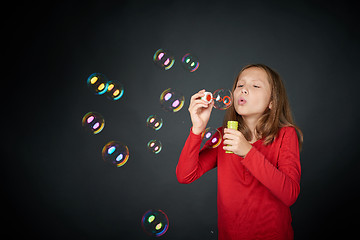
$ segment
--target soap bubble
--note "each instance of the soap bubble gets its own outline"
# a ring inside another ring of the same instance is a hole
[[[169,88],[165,90],[161,93],[160,100],[161,107],[165,110],[172,112],[176,112],[180,111],[184,104],[185,99],[183,95],[178,91],[174,89]]]
[[[102,157],[105,162],[113,166],[120,167],[124,165],[127,161],[129,157],[129,150],[127,146],[117,141],[110,141],[103,147],[102,152]]]
[[[169,51],[162,49],[158,49],[155,53],[153,57],[153,59],[154,63],[162,69],[168,70],[169,69],[174,65],[175,59],[174,61],[174,56]]]
[[[162,127],[163,123],[163,122],[162,118],[159,117],[155,115],[152,115],[147,118],[147,126],[157,131],[158,130]]]
[[[109,81],[108,84],[107,90],[105,94],[107,98],[112,100],[116,100],[120,99],[123,95],[124,93],[124,89],[121,83],[120,83],[116,81]]]
[[[202,145],[203,143],[205,147],[210,148],[215,148],[219,146],[222,140],[222,135],[220,131],[218,129],[209,127],[204,130],[201,135],[202,139]]]
[[[169,221],[167,215],[161,210],[155,210],[151,209],[146,212],[145,213],[142,217],[141,224],[143,229],[147,234],[152,236],[159,237],[166,233],[167,230],[169,226]]]
[[[101,132],[104,127],[105,122],[103,117],[101,114],[94,112],[87,112],[82,119],[82,124],[83,128],[93,134],[97,134]]]
[[[100,73],[93,73],[88,77],[87,82],[88,87],[92,90],[95,94],[100,95],[104,94],[107,90],[108,86],[108,79],[104,74]]]
[[[184,55],[182,59],[182,65],[184,68],[185,69],[191,72],[193,72],[197,70],[199,66],[199,61],[197,57],[189,53],[188,53]]]
[[[148,150],[156,154],[158,154],[162,149],[162,143],[158,140],[150,140],[147,145]]]
[[[227,89],[217,89],[213,94],[214,106],[216,109],[223,110],[228,109],[231,105],[233,101],[233,99],[231,91]]]

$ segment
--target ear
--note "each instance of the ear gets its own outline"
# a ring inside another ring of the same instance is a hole
[[[271,109],[272,109],[273,104],[272,103],[274,102],[270,101],[268,108]]]

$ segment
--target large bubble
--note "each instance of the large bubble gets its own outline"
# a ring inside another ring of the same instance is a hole
[[[164,90],[160,96],[160,104],[163,109],[172,112],[176,112],[180,111],[184,104],[185,99],[181,92],[178,91],[174,89],[168,88],[169,89]]]
[[[220,110],[224,110],[229,108],[233,102],[233,97],[231,91],[227,89],[219,89],[215,91],[212,94],[214,102],[214,106],[215,108]]]
[[[208,148],[215,148],[219,146],[222,140],[222,136],[221,132],[218,129],[210,127],[204,130],[201,135],[202,139],[202,145]]]

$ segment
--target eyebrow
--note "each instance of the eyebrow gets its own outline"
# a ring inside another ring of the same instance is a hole
[[[262,83],[264,82],[258,79],[252,79],[254,80],[250,80],[250,82],[258,82]],[[239,83],[241,81],[245,81],[247,80],[239,79],[238,79],[237,83]]]

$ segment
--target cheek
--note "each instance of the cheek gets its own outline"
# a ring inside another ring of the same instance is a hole
[[[236,88],[233,92],[233,96],[235,99],[238,98],[239,94],[240,94],[240,92],[239,88]]]
[[[257,96],[256,97],[258,101],[257,101],[259,105],[259,107],[263,108],[267,108],[269,104],[270,100],[270,96],[267,93],[263,92],[258,92]]]

